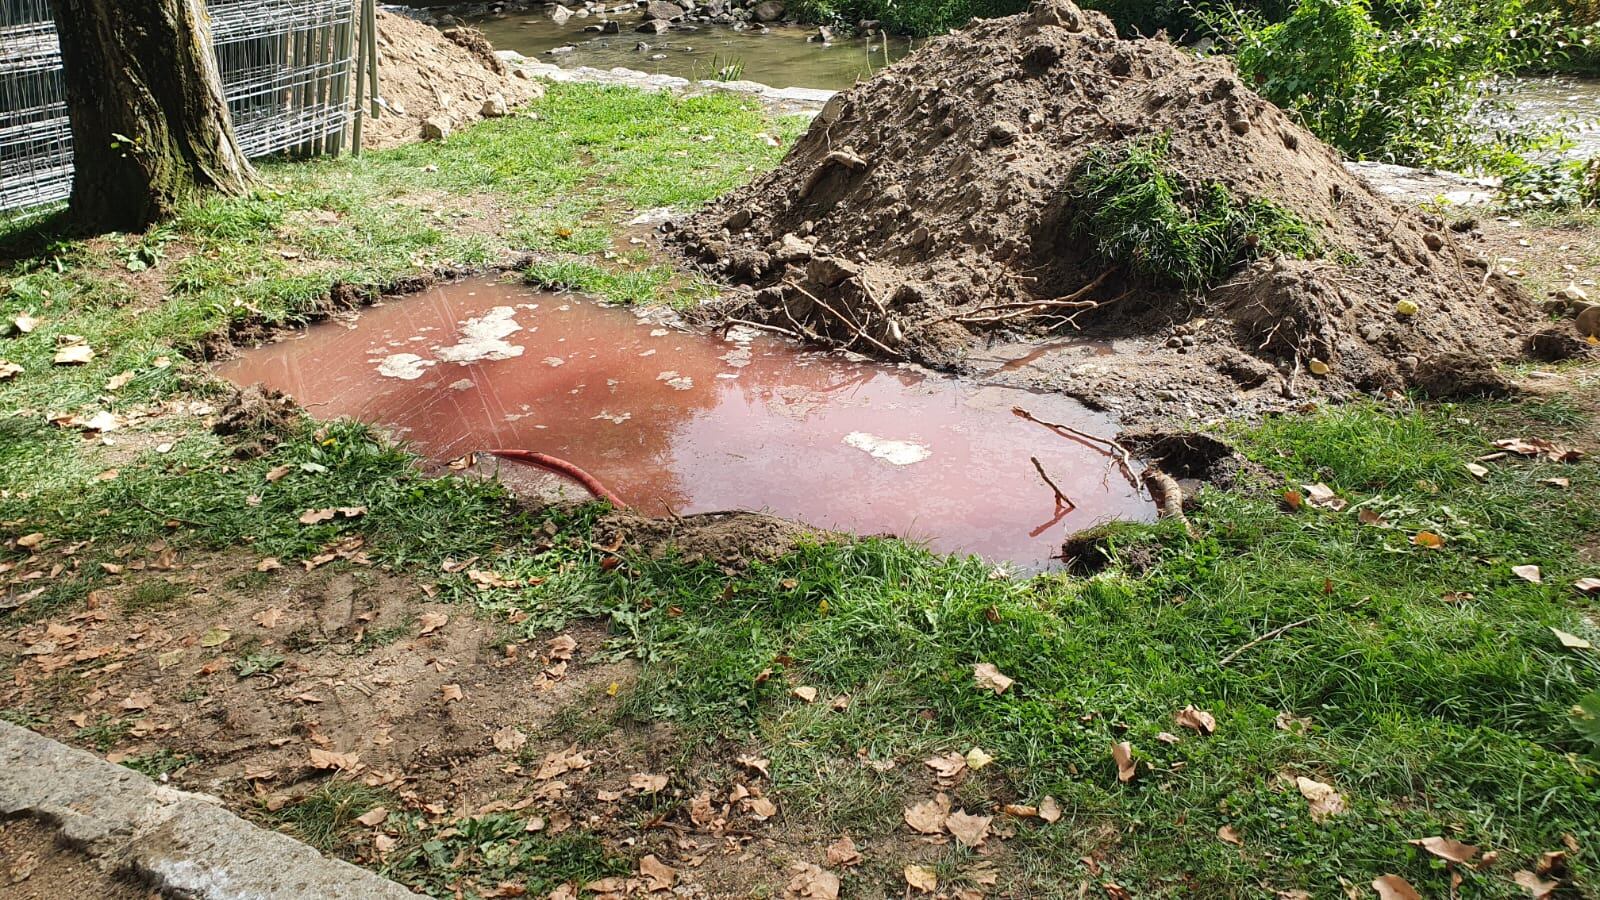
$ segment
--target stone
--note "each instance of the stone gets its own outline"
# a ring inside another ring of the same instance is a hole
[[[764,0],[751,9],[751,15],[754,20],[761,23],[769,23],[781,20],[787,11],[784,3],[780,0]]]
[[[505,116],[508,112],[508,105],[503,95],[497,92],[491,94],[484,102],[481,109],[481,115],[486,118],[496,118]]]
[[[660,19],[651,19],[643,22],[635,29],[637,32],[651,34],[659,34],[664,33],[670,30],[672,26],[668,21]]]
[[[652,0],[644,6],[643,17],[646,21],[657,20],[672,21],[683,18],[684,14],[683,8],[677,4],[663,0]]]
[[[1006,120],[998,120],[990,126],[987,137],[992,146],[1008,146],[1015,143],[1021,135],[1021,129],[1016,123]]]
[[[641,41],[636,43],[633,49],[636,52],[650,52],[651,47],[648,43]]]
[[[780,240],[776,255],[780,262],[794,262],[810,258],[815,248],[815,241],[801,238],[792,233],[785,233]]]
[[[555,24],[560,25],[566,23],[572,16],[572,12],[565,7],[560,5],[553,5],[547,8],[547,15]]]
[[[807,41],[816,43],[829,44],[832,42],[834,35],[832,29],[827,26],[819,26],[816,32],[807,37]]]
[[[598,30],[604,34],[619,34],[621,30],[621,22],[614,20],[607,20],[600,25]]]
[[[425,119],[422,124],[422,136],[424,140],[439,141],[446,139],[452,131],[452,122],[445,116],[432,116]]]

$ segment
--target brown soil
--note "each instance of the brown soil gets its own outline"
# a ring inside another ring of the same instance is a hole
[[[52,826],[29,817],[0,819],[0,894],[11,900],[63,900],[67,898],[92,898],[96,900],[157,900],[159,893],[104,871],[92,860],[63,843]]]
[[[1199,415],[1291,407],[1308,394],[1336,398],[1423,384],[1439,394],[1502,388],[1470,371],[1515,356],[1534,314],[1522,290],[1465,253],[1444,224],[1396,207],[1344,170],[1334,152],[1242,84],[1226,60],[1194,58],[1164,41],[1118,41],[1107,19],[1060,0],[1042,0],[1028,13],[974,24],[926,47],[830,103],[779,168],[682,222],[675,240],[725,278],[753,287],[719,310],[873,353],[908,356],[936,365],[982,370],[992,367],[974,341],[1013,332],[1068,331],[1111,344],[1111,357],[1023,368],[1012,375],[1113,409]],[[1170,136],[1169,163],[1191,183],[1220,182],[1236,197],[1275,201],[1315,226],[1326,249],[1321,260],[1258,260],[1203,297],[1153,286],[1098,258],[1076,230],[1066,180],[1091,147],[1163,133]],[[1104,306],[1085,310],[1030,308],[1078,292]],[[1402,299],[1418,305],[1415,316],[1396,312]],[[1327,363],[1327,375],[1311,375],[1313,359]],[[1453,388],[1464,364],[1472,376]]]
[[[408,17],[379,10],[378,14],[379,94],[387,106],[377,118],[368,117],[363,125],[363,144],[366,149],[383,149],[421,140],[424,119],[444,117],[457,129],[482,119],[485,101],[497,93],[511,106],[543,96],[543,86],[521,74],[509,73],[480,34],[470,29],[453,29],[450,36]]]

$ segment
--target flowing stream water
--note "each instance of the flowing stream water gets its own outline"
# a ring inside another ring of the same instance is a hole
[[[220,365],[220,374],[241,385],[260,383],[289,393],[320,417],[350,416],[384,427],[425,456],[442,463],[485,449],[528,449],[558,456],[590,472],[633,507],[652,514],[762,509],[815,526],[864,534],[890,533],[926,542],[939,551],[974,553],[1032,568],[1047,566],[1067,533],[1112,520],[1149,520],[1155,511],[1106,447],[1093,440],[1073,439],[1014,415],[1013,406],[1102,438],[1115,434],[1115,423],[1069,399],[808,350],[751,329],[736,329],[726,337],[688,332],[632,311],[480,277],[367,309],[349,322],[321,323]],[[506,462],[500,475],[528,491],[582,491],[542,471]],[[1070,497],[1072,508],[1060,507],[1032,460]]]

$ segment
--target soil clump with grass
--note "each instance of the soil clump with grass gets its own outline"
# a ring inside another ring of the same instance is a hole
[[[831,102],[778,168],[677,224],[674,242],[720,277],[747,286],[715,311],[866,353],[977,371],[986,368],[974,343],[1055,333],[1113,342],[1111,356],[1029,368],[1013,376],[1119,411],[1201,415],[1292,407],[1313,394],[1337,399],[1420,386],[1445,394],[1463,364],[1473,369],[1464,392],[1495,391],[1476,370],[1515,356],[1535,314],[1526,293],[1460,246],[1444,223],[1392,204],[1344,169],[1335,152],[1243,84],[1227,60],[1199,59],[1161,40],[1118,40],[1108,19],[1060,0],[1042,0],[1026,13],[978,23],[936,41]]]

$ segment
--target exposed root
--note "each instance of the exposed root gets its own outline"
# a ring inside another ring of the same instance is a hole
[[[1183,523],[1188,534],[1192,537],[1198,536],[1198,531],[1188,519],[1183,509],[1183,490],[1174,478],[1154,466],[1149,466],[1142,472],[1142,478],[1158,508],[1158,518],[1162,520],[1175,519]]]
[[[988,305],[961,313],[944,317],[939,321],[953,321],[965,324],[991,324],[1029,316],[1052,310],[1077,310],[1076,315],[1126,297],[1126,293],[1110,301],[1098,301],[1083,299],[1099,287],[1117,271],[1118,267],[1113,266],[1101,273],[1089,283],[1070,294],[1050,300],[1019,301]]]
[[[802,286],[792,281],[784,281],[785,285],[797,290],[813,302],[816,306],[832,315],[839,321],[854,332],[858,338],[866,341],[884,353],[896,358],[902,358],[902,354],[875,338],[861,325],[857,323],[851,318],[820,299]]]
[[[579,484],[594,497],[606,501],[619,509],[630,509],[629,505],[599,482],[596,478],[574,464],[553,456],[528,450],[506,449],[495,449],[486,452],[500,458],[533,466],[564,477]]]

